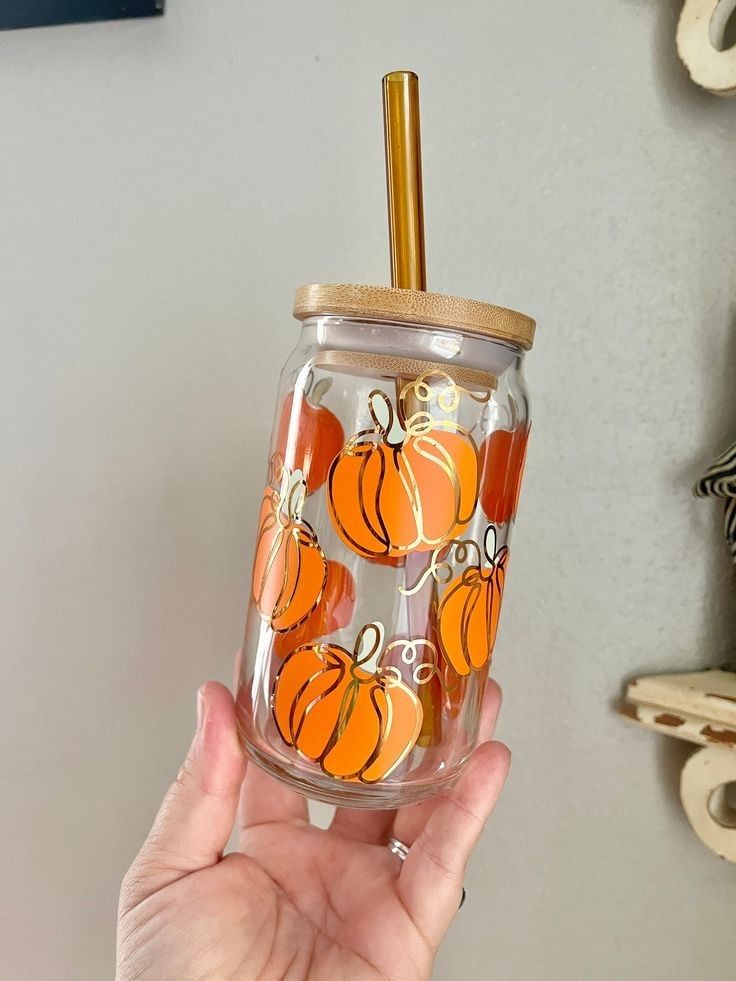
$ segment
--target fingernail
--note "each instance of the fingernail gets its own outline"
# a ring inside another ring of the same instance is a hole
[[[197,716],[197,724],[196,731],[199,732],[202,728],[204,720],[205,710],[205,697],[204,690],[205,686],[201,686],[197,693],[197,700],[196,704]]]

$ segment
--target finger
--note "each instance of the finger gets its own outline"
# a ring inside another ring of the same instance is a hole
[[[417,805],[409,806],[399,809],[394,823],[393,836],[410,847],[426,824],[437,803],[437,799],[433,798]],[[495,680],[490,680],[486,686],[481,711],[478,740],[479,745],[492,739],[502,702],[502,690]]]
[[[494,679],[488,679],[482,703],[477,744],[491,741],[493,737],[502,705],[502,689]]]
[[[151,831],[125,878],[121,895],[121,906],[130,908],[158,890],[195,870],[213,865],[221,858],[235,820],[238,797],[245,770],[245,760],[237,737],[233,699],[226,687],[209,681],[198,692],[198,726],[185,762],[163,801]]]
[[[241,681],[242,659],[242,647],[235,654],[233,665],[233,691],[238,692]]]
[[[396,811],[364,810],[338,807],[330,825],[330,831],[346,839],[373,844],[385,844],[395,820]]]
[[[308,821],[307,803],[305,798],[262,770],[258,765],[250,765],[241,792],[238,813],[238,824],[241,848],[247,850],[245,836],[249,828],[275,822]],[[250,691],[244,684],[238,691],[236,712],[239,719],[247,720],[252,718],[252,704]]]
[[[429,938],[439,942],[459,907],[465,866],[498,799],[510,765],[510,754],[507,747],[497,742],[486,742],[476,749],[455,787],[446,795],[439,798],[425,826],[411,847],[401,870],[398,884],[399,894],[410,915],[420,930]]]
[[[256,826],[277,822],[308,821],[307,801],[304,797],[262,770],[256,765],[250,765],[243,785],[239,810],[239,826],[242,850],[247,850],[244,838],[247,831]]]

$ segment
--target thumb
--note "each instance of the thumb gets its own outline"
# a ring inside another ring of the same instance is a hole
[[[148,837],[125,877],[121,893],[121,909],[128,910],[159,890],[192,872],[215,864],[219,861],[227,844],[235,818],[240,790],[246,767],[245,759],[238,740],[233,699],[227,688],[215,682],[207,682],[197,693],[197,728],[187,756],[176,780],[167,792]]]

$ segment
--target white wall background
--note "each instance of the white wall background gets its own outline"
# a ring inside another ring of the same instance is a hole
[[[437,978],[693,980],[733,978],[736,868],[719,862],[693,838],[676,800],[678,770],[688,749],[625,725],[612,711],[624,679],[633,673],[714,665],[735,648],[736,593],[720,539],[718,505],[690,497],[690,485],[716,451],[736,436],[735,157],[736,106],[693,89],[673,54],[676,4],[667,0],[394,2],[171,0],[161,20],[0,34],[0,314],[2,325],[2,448],[3,852],[2,977],[37,981],[111,977],[117,884],[181,758],[193,725],[195,687],[208,676],[226,679],[239,641],[275,379],[296,334],[289,315],[293,289],[301,281],[387,281],[380,76],[393,67],[412,67],[421,74],[430,287],[516,306],[539,317],[538,343],[528,361],[535,428],[496,665],[507,696],[500,731],[515,753],[509,788],[468,874],[468,900],[440,957]]]

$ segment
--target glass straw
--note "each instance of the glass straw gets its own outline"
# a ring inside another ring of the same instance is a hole
[[[390,252],[391,260],[391,283],[393,287],[425,291],[426,285],[419,107],[419,79],[412,71],[394,71],[383,77],[383,100]]]
[[[393,71],[383,78],[383,103],[391,273],[391,285],[395,288],[426,291],[426,282],[418,77],[413,71]],[[441,718],[442,686],[436,676],[420,688],[419,695],[424,711],[423,722],[417,744],[426,747],[437,744],[441,738]],[[430,638],[434,635],[425,598],[420,595],[406,597],[409,635]],[[420,576],[426,557],[421,553],[408,553],[403,564],[404,581],[407,586]],[[400,376],[396,378],[396,396],[398,409],[399,394],[407,382],[414,381]],[[405,400],[410,415],[417,409],[409,394]]]

